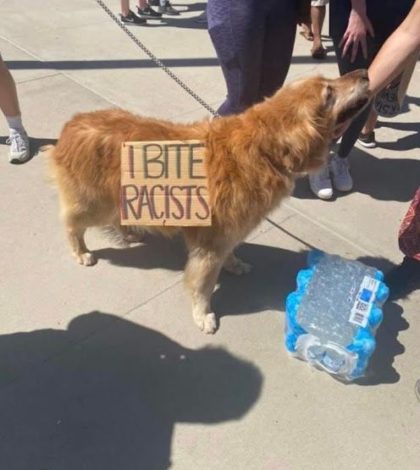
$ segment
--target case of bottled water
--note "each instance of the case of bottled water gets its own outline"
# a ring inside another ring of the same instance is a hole
[[[297,289],[288,295],[286,302],[286,330],[285,339],[286,349],[294,356],[304,360],[316,367],[324,370],[345,381],[350,381],[364,375],[370,358],[376,346],[375,333],[382,320],[382,307],[388,297],[389,289],[384,283],[382,272],[357,261],[347,260],[335,255],[329,255],[320,251],[314,250],[308,254],[308,267],[297,274]]]

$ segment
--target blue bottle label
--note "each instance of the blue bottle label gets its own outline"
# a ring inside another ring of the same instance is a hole
[[[358,326],[365,327],[367,326],[369,314],[377,291],[379,286],[379,281],[369,276],[364,276],[357,295],[349,317],[349,322]]]

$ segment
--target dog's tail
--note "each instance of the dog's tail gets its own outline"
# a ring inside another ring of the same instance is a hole
[[[47,144],[49,145],[44,145],[40,147],[38,152],[40,156],[41,156],[47,159],[46,178],[47,182],[53,185],[55,185],[57,178],[57,168],[54,157],[55,149],[55,145],[51,144]]]
[[[55,147],[55,145],[51,144],[47,144],[42,146],[39,148],[39,153],[43,154],[53,150]]]

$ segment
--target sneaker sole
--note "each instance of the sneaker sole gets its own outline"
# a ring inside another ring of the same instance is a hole
[[[138,22],[124,20],[120,18],[120,22],[125,25],[143,25],[147,24],[147,20],[144,18],[140,18],[141,21],[136,21]]]
[[[16,165],[23,164],[31,160],[32,156],[30,155],[23,158],[9,157],[9,163]]]
[[[348,192],[352,191],[354,185],[352,182],[351,186],[340,186],[336,184],[335,185],[334,179],[332,179],[332,183],[334,188],[335,189],[340,192]]]
[[[357,141],[360,145],[361,145],[366,148],[374,148],[378,145],[377,144],[376,142],[368,143],[365,142],[360,140],[359,138]]]
[[[333,189],[329,190],[325,190],[329,192],[324,192],[318,191],[318,192],[313,189],[311,185],[310,184],[310,188],[313,194],[320,199],[324,200],[328,200],[332,198],[333,196]]]

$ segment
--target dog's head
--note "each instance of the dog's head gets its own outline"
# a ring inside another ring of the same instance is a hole
[[[330,143],[344,132],[353,118],[365,107],[369,100],[368,81],[368,75],[366,70],[357,70],[336,79],[330,79],[318,76],[296,81],[280,90],[271,100],[278,115],[286,116],[280,127],[281,139],[285,140],[290,151],[290,172],[304,172],[319,168],[325,161]]]
[[[335,124],[333,138],[339,137],[346,125],[366,106],[369,101],[370,96],[369,91],[369,82],[367,70],[361,69],[347,74],[335,80],[329,80],[324,93],[324,98],[326,102],[327,110],[330,110]]]

